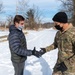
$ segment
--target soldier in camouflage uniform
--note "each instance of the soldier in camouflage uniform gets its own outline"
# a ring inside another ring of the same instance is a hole
[[[73,27],[71,23],[70,25],[67,21],[67,19],[68,21],[67,16],[65,12],[59,12],[53,17],[54,25],[55,23],[55,28],[58,29],[58,33],[57,31],[54,41],[54,43],[52,45],[48,46],[45,48],[41,48],[40,52],[39,52],[41,55],[44,54],[44,53],[54,49],[58,48],[58,57],[57,62],[54,68],[53,74],[51,75],[75,75],[75,27]]]

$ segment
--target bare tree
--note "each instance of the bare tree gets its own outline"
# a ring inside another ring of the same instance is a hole
[[[12,23],[13,25],[13,17],[14,16],[11,15],[7,16],[7,20],[8,28]]]
[[[40,24],[42,19],[42,15],[39,9],[39,8],[34,5],[31,7],[29,7],[28,2],[28,0],[18,0],[18,1],[17,5],[18,3],[17,8],[17,14],[21,14],[22,16],[26,18],[26,20],[28,23],[31,29],[36,28],[34,27],[38,27],[37,24]]]
[[[0,13],[1,15],[4,11],[3,12],[4,6],[3,8],[3,3],[4,2],[0,1]],[[0,29],[3,29],[1,27],[5,26],[4,25],[4,22],[3,22],[1,17],[0,22]]]
[[[33,6],[33,10],[35,11],[34,16],[36,23],[39,24],[42,22],[43,18],[42,12],[39,10],[39,8],[34,5]]]
[[[75,27],[75,0],[73,0],[73,10],[72,21],[72,22]]]
[[[38,7],[36,9],[36,6],[34,6],[28,10],[26,15],[27,17],[27,18],[29,25],[31,28],[32,29],[37,28],[35,29],[39,28],[40,24],[41,26],[42,16],[42,15]]]
[[[33,9],[29,9],[27,12],[26,16],[27,15],[26,19],[27,18],[30,28],[33,29],[35,26],[35,20],[34,15],[35,11]]]
[[[69,19],[69,21],[73,23],[74,26],[75,24],[75,0],[58,0],[62,2],[62,6],[61,11],[65,11],[68,15]]]
[[[17,5],[16,9],[17,8],[16,10],[17,14],[20,14],[24,16],[25,17],[26,17],[26,13],[28,10],[28,0],[18,0]]]
[[[3,7],[4,9],[3,5],[3,2],[0,1],[0,14],[3,13]]]

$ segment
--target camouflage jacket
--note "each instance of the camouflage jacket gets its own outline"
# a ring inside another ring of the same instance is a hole
[[[58,48],[58,58],[57,63],[59,63],[63,61],[65,62],[63,63],[65,63],[67,67],[69,72],[72,71],[70,72],[75,72],[75,54],[74,56],[75,52],[75,27],[74,27],[71,25],[68,26],[70,27],[66,28],[68,29],[62,32],[60,31],[57,32],[55,37],[54,42],[53,44],[47,47],[46,46],[46,51],[48,51]],[[68,61],[68,59],[69,59],[69,60]]]

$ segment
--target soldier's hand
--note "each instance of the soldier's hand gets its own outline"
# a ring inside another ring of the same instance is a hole
[[[40,48],[41,50],[40,49],[40,53],[42,56],[45,52],[46,54],[46,49],[44,48]]]

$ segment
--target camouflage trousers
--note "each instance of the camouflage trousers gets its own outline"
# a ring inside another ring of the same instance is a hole
[[[56,72],[55,72],[51,75],[75,75],[75,73],[65,72],[63,73],[60,71]]]

